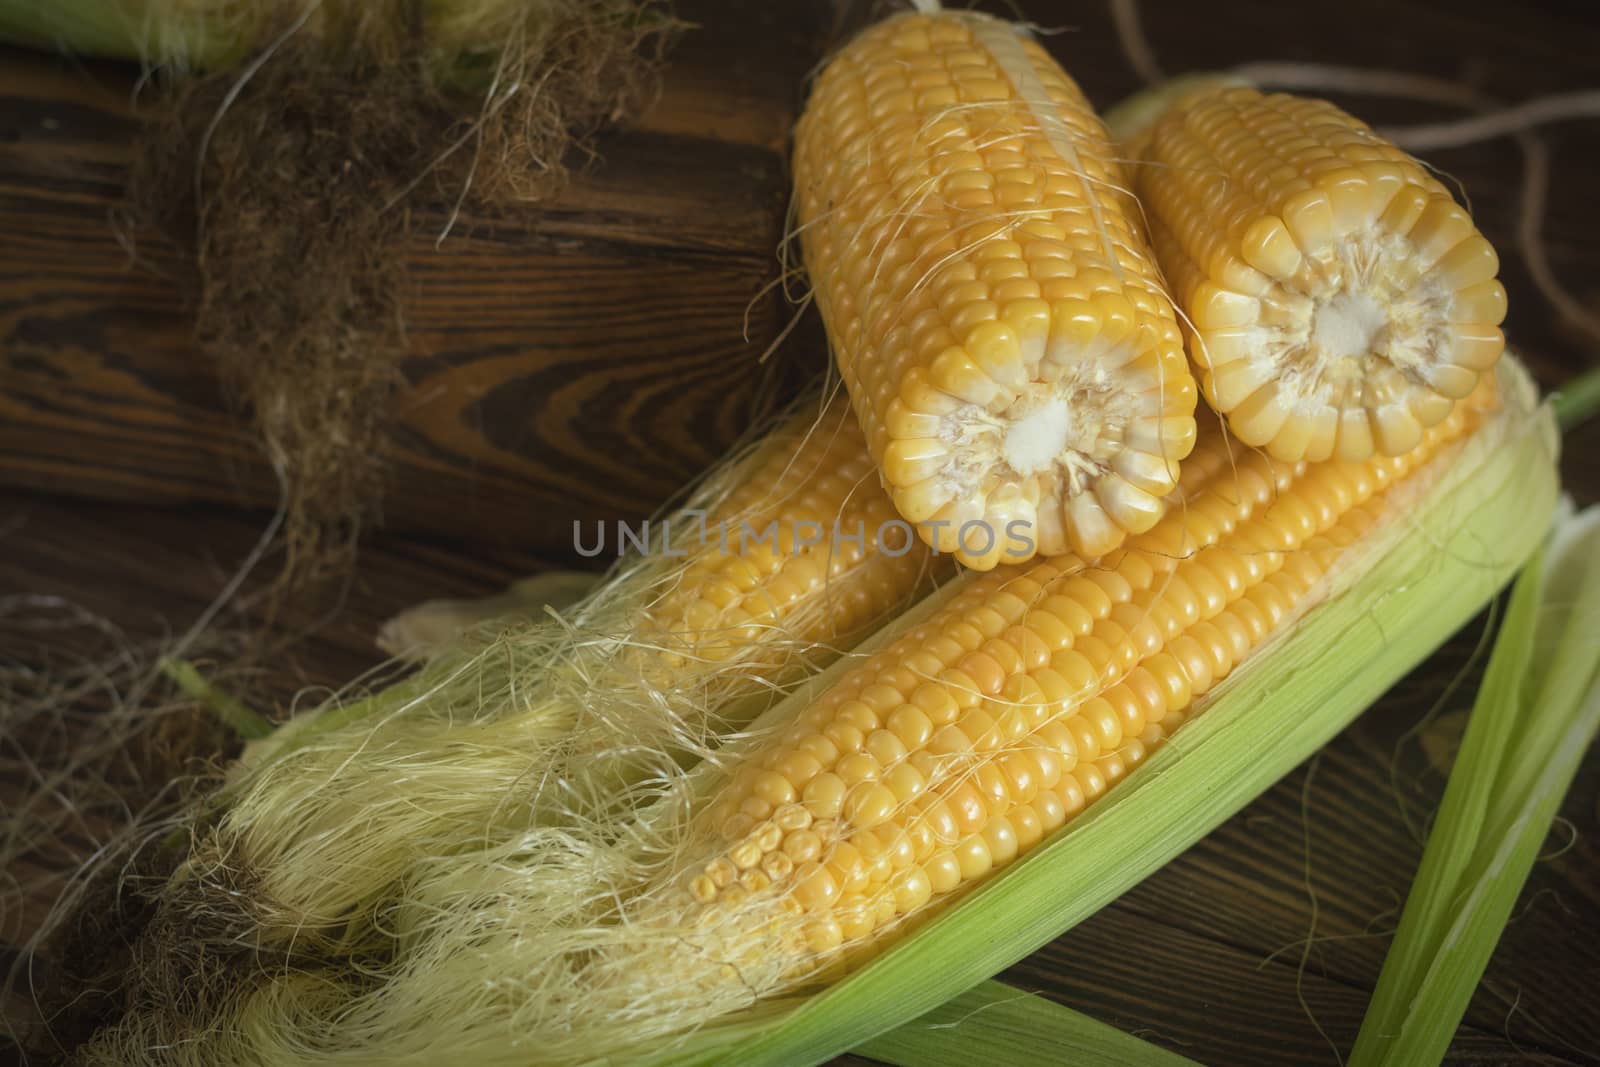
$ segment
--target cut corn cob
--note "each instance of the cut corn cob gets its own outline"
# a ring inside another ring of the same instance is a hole
[[[1482,394],[1427,431],[1408,454],[1356,463],[1275,464],[1259,456],[1234,470],[1219,428],[1206,435],[1187,468],[1199,469],[1193,501],[1095,567],[1070,556],[1000,569],[972,582],[934,615],[845,676],[735,773],[730,787],[704,815],[710,858],[683,877],[688,897],[715,915],[772,886],[803,932],[792,952],[813,955],[856,943],[1013,860],[1102,794],[1186,721],[1196,701],[1249,653],[1316,602],[1325,573],[1372,522],[1374,498],[1469,429],[1490,397]]]
[[[1501,322],[1507,308],[1495,251],[1445,189],[1416,161],[1331,103],[1235,86],[1206,86],[1182,95],[1133,142],[1135,188],[1146,208],[1157,258],[1192,326],[1191,352],[1205,395],[1243,441],[1285,459],[1361,459],[1374,453],[1403,454],[1469,394],[1504,350]]]
[[[820,77],[795,135],[796,196],[805,260],[841,372],[895,506],[929,543],[977,569],[1070,551],[1095,557],[1155,523],[1194,440],[1195,391],[1176,322],[1107,133],[1076,85],[1039,46],[1006,23],[977,14],[891,18],[867,31],[834,59]]]
[[[894,511],[875,479],[860,431],[841,393],[819,414],[814,404],[789,417],[753,451],[716,473],[642,555],[630,560],[558,621],[528,622],[432,663],[421,676],[348,708],[330,707],[293,721],[246,756],[257,771],[243,780],[221,823],[217,852],[253,871],[262,926],[308,943],[323,929],[348,938],[347,922],[389,891],[418,856],[449,855],[554,819],[571,819],[624,802],[631,788],[689,753],[700,755],[774,701],[786,686],[825,665],[926,587],[938,572],[928,550],[914,539],[876,536]]]

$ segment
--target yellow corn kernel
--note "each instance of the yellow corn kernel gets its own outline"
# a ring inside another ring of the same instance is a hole
[[[698,524],[672,530],[668,550],[687,555],[672,582],[647,608],[639,636],[647,677],[666,672],[679,685],[686,670],[712,671],[776,636],[823,647],[852,640],[907,599],[930,569],[930,555],[919,543],[902,553],[899,542],[880,544],[879,535],[896,516],[888,496],[877,486],[863,436],[844,399],[836,397],[819,416],[814,408],[802,408],[765,439],[749,470],[724,501]],[[772,661],[761,658],[763,671]]]
[[[1361,459],[1374,453],[1404,454],[1471,392],[1503,351],[1506,302],[1494,250],[1444,188],[1418,162],[1330,103],[1234,86],[1215,86],[1183,95],[1132,141],[1134,186],[1147,210],[1157,258],[1192,329],[1190,352],[1205,395],[1242,441],[1286,460]]]
[[[977,570],[1070,551],[1097,556],[1154,524],[1194,442],[1196,390],[1182,350],[1182,338],[1109,137],[1076,85],[1038,45],[1005,22],[971,13],[895,17],[872,27],[838,55],[822,73],[796,132],[795,172],[804,257],[845,384],[894,504],[926,541]]]

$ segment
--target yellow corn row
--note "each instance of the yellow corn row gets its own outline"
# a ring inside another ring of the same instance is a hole
[[[1095,567],[1070,556],[1003,568],[977,579],[928,619],[843,677],[739,769],[701,823],[703,862],[684,874],[683,893],[710,917],[765,890],[783,894],[784,908],[799,919],[807,954],[857,941],[1011,861],[1103,793],[1185,722],[1196,701],[1256,647],[1318,599],[1319,582],[1374,518],[1374,498],[1468,430],[1490,399],[1486,392],[1423,434],[1417,448],[1401,457],[1373,457],[1362,463],[1282,464],[1255,452],[1232,456],[1221,427],[1212,423],[1185,468],[1185,505]]]
[[[860,428],[841,392],[820,413],[804,408],[773,431],[728,497],[706,514],[703,524],[680,531],[688,557],[680,564],[660,561],[672,570],[670,582],[645,609],[637,631],[656,664],[647,674],[669,685],[680,682],[686,670],[711,672],[778,635],[803,646],[846,644],[908,600],[921,579],[934,572],[932,556],[901,523],[878,481]]]
[[[805,261],[842,376],[894,504],[930,544],[977,569],[1070,551],[1097,557],[1156,522],[1194,440],[1195,389],[1182,349],[1182,338],[1109,136],[1074,82],[1039,46],[999,19],[964,13],[896,17],[872,27],[846,48],[823,71],[795,134],[796,199]]]
[[[1495,251],[1445,189],[1415,160],[1330,103],[1236,86],[1213,87],[1183,95],[1133,142],[1135,188],[1148,212],[1153,246],[1178,303],[1192,324],[1191,353],[1206,397],[1241,440],[1285,459],[1358,459],[1405,453],[1470,393],[1502,353],[1506,300]]]

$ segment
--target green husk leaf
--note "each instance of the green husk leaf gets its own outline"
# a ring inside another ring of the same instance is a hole
[[[1250,83],[1237,75],[1224,72],[1197,72],[1174,76],[1128,97],[1107,111],[1103,117],[1107,127],[1118,142],[1125,144],[1151,127],[1181,99],[1192,94],[1242,86],[1248,87]]]
[[[190,661],[162,656],[157,668],[186,696],[212,711],[220,721],[245,742],[269,737],[275,729],[271,721],[207,680]]]
[[[854,1049],[856,1053],[902,1067],[967,1067],[982,1063],[1071,1063],[1077,1067],[1193,1067],[1194,1061],[1135,1037],[1057,1003],[995,980],[980,984],[930,1012]]]
[[[937,1008],[1085,919],[1194,843],[1315,752],[1481,609],[1537,546],[1558,494],[1556,422],[1521,365],[1508,356],[1498,370],[1505,409],[1468,440],[1391,492],[1385,519],[1345,555],[1328,598],[1211,692],[1200,716],[1065,831],[856,972],[813,995],[772,1002],[692,1036],[664,1043],[642,1062],[756,1064],[818,1063]],[[878,639],[891,640],[899,624]]]
[[[267,4],[248,5],[199,0],[0,0],[0,41],[75,55],[169,64],[182,69],[214,69],[234,64],[263,42],[267,26],[280,18],[291,19],[304,8]]]
[[[1562,430],[1567,431],[1594,417],[1600,409],[1600,368],[1592,368],[1557,388],[1550,400]]]
[[[1600,507],[1559,519],[1548,550],[1526,567],[1518,581],[1417,874],[1352,1055],[1352,1065],[1412,1065],[1441,1061],[1479,982],[1586,749],[1600,725],[1600,650],[1593,637],[1600,628]]]
[[[413,20],[427,44],[425,68],[433,85],[449,91],[479,95],[494,85],[501,50],[523,46],[514,31],[524,29],[543,39],[567,31],[565,0],[401,0],[388,6],[378,0],[0,0],[0,42],[74,55],[138,62],[170,72],[214,72],[235,68],[289,31],[317,38],[334,52],[352,42],[384,38]],[[589,4],[592,27],[609,33],[642,34],[673,31],[676,26],[668,12],[648,5]]]

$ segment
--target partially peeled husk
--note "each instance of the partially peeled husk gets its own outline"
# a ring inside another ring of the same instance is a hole
[[[900,1067],[971,1067],[975,1064],[1070,1064],[1074,1067],[1199,1067],[1194,1061],[1048,999],[998,981],[987,981],[971,988],[932,1011],[852,1050],[857,1054]]]

